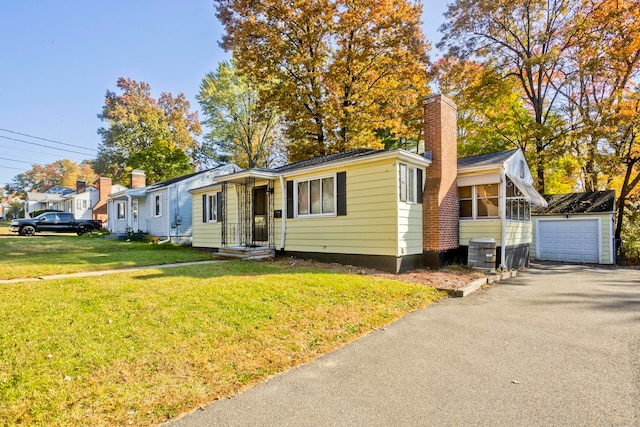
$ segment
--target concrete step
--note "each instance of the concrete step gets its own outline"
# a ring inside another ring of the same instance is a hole
[[[217,257],[224,258],[232,258],[248,260],[267,259],[275,257],[275,251],[276,250],[264,247],[257,248],[221,248],[216,254]]]

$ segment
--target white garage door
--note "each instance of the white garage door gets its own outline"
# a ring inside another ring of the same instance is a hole
[[[537,257],[542,260],[573,262],[599,263],[599,224],[597,219],[580,220],[574,219],[565,219],[563,220],[547,220],[538,222],[537,237]]]

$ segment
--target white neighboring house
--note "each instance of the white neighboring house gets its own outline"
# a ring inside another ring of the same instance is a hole
[[[192,197],[188,190],[215,182],[216,177],[240,171],[239,167],[233,164],[229,164],[220,167],[190,174],[147,186],[144,185],[144,175],[140,170],[132,173],[132,188],[111,194],[108,203],[108,222],[107,227],[114,235],[124,235],[128,232],[145,232],[161,238],[163,242],[168,241],[180,244],[192,244]]]
[[[67,197],[64,202],[64,207],[63,211],[73,213],[76,219],[85,219],[87,220],[92,219],[92,210],[99,200],[99,192],[97,188],[93,186],[89,186],[79,193],[75,192],[68,196]]]
[[[65,201],[70,194],[74,193],[74,190],[70,188],[61,186],[56,186],[44,192],[27,192],[25,200],[24,211],[25,218],[30,217],[30,214],[38,210],[45,209],[51,209],[65,211]]]

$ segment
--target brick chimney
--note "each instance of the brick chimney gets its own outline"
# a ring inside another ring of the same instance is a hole
[[[144,171],[135,169],[136,170],[132,170],[131,175],[131,184],[130,186],[132,189],[146,186],[146,177]]]
[[[107,215],[107,203],[109,196],[112,191],[112,182],[111,178],[105,177],[100,177],[97,182],[97,185],[99,193],[99,199],[95,206],[93,207],[92,211],[92,215],[93,219],[97,219],[102,221],[106,227]]]
[[[80,194],[86,191],[86,181],[84,178],[80,178],[76,180],[76,194]]]
[[[454,252],[459,246],[459,201],[456,181],[457,173],[457,107],[451,100],[442,95],[436,95],[426,98],[423,102],[424,109],[425,143],[425,153],[431,152],[432,163],[426,170],[423,204],[423,247],[425,266],[436,269],[444,265],[455,256]]]

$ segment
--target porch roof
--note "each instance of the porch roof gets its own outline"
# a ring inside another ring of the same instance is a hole
[[[220,182],[224,182],[238,184],[244,184],[247,178],[261,179],[265,179],[269,180],[278,178],[280,174],[270,169],[255,168],[248,170],[242,171],[227,175],[224,176],[216,177],[216,181]]]
[[[507,176],[516,186],[523,194],[527,198],[529,199],[532,204],[537,205],[543,207],[547,207],[547,200],[530,184],[512,175],[507,173]]]

